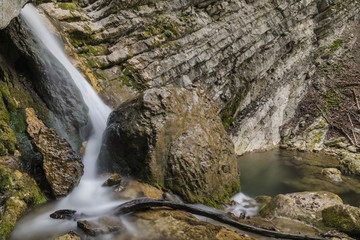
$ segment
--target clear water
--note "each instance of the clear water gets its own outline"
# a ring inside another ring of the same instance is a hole
[[[355,206],[360,206],[360,179],[355,176],[342,176],[343,182],[333,182],[325,178],[321,173],[322,168],[336,168],[339,164],[337,159],[333,157],[319,153],[306,153],[293,151],[277,150],[267,152],[253,153],[238,158],[239,167],[241,170],[241,189],[243,193],[251,197],[263,195],[275,196],[281,193],[287,193],[303,191],[328,191],[336,193],[342,198],[345,203]]]

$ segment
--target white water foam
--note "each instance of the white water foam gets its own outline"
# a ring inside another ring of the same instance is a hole
[[[92,133],[88,141],[85,154],[83,158],[84,168],[84,174],[79,185],[70,195],[56,203],[55,207],[37,216],[30,218],[24,218],[16,227],[11,237],[13,239],[40,239],[45,238],[51,233],[66,232],[69,230],[76,228],[76,221],[68,221],[52,220],[49,216],[50,213],[60,209],[73,209],[81,213],[92,216],[103,213],[125,201],[115,201],[111,199],[112,195],[110,189],[100,187],[105,179],[96,177],[96,162],[99,154],[102,141],[102,136],[106,126],[106,122],[111,110],[107,105],[105,105],[91,86],[72,64],[66,55],[62,45],[56,37],[51,33],[43,22],[42,16],[34,6],[27,4],[23,9],[21,13],[22,17],[31,29],[33,33],[42,43],[57,59],[65,68],[69,73],[74,82],[81,92],[83,99],[89,110],[89,117],[92,127]]]

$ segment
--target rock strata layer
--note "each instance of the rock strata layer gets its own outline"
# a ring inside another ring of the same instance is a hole
[[[12,19],[18,16],[22,8],[29,0],[2,0],[0,3],[0,30],[5,28],[10,22]]]
[[[83,165],[80,156],[73,151],[69,143],[63,138],[58,137],[55,131],[46,127],[42,121],[37,118],[34,109],[27,107],[26,112],[27,117],[26,121],[27,125],[27,131],[31,138],[34,146],[37,151],[41,153],[43,161],[43,167],[45,175],[55,197],[58,198],[64,197],[69,194],[72,189],[78,184],[83,173]]]
[[[101,78],[95,85],[101,86],[101,93],[107,101],[115,107],[125,99],[135,94],[130,89],[140,92],[147,88],[163,86],[185,86],[192,83],[201,82],[217,104],[225,127],[230,129],[230,135],[238,154],[258,149],[268,149],[280,143],[280,127],[294,116],[296,107],[305,94],[315,68],[311,60],[318,50],[340,37],[348,22],[359,14],[359,5],[357,1],[300,0],[280,1],[267,0],[261,1],[228,0],[218,1],[199,0],[171,1],[167,0],[151,1],[122,1],[110,0],[88,1],[79,1],[82,8],[75,5],[56,3],[46,3],[41,6],[47,13],[60,21],[76,50],[83,59]]]
[[[104,137],[105,141],[102,147],[100,155],[100,165],[105,171],[116,172],[141,178],[150,183],[170,189],[189,201],[210,202],[217,201],[221,202],[229,197],[232,192],[239,190],[239,176],[236,158],[233,151],[233,145],[228,138],[219,118],[216,113],[216,108],[206,92],[196,88],[163,87],[147,90],[136,99],[123,104],[111,114]]]

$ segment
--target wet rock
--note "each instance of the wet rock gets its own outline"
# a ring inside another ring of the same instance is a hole
[[[146,229],[146,231],[124,232],[113,237],[118,240],[134,239],[147,239],[151,240],[164,239],[182,240],[201,239],[228,240],[228,239],[239,240],[249,240],[255,238],[248,237],[219,225],[214,225],[204,221],[201,221],[190,214],[182,211],[164,210],[149,210],[136,213],[134,216],[127,220],[139,229]]]
[[[261,209],[260,214],[262,217],[269,216],[286,217],[292,219],[304,221],[305,223],[312,224],[317,224],[321,221],[321,217],[322,211],[326,208],[336,205],[342,204],[342,201],[338,195],[329,192],[321,191],[319,192],[304,192],[285,194],[286,195],[280,194],[273,198],[266,206]]]
[[[38,187],[35,181],[26,174],[16,170],[6,168],[0,165],[0,239],[7,239],[7,238],[15,226],[16,222],[24,215],[26,211],[37,204],[46,202],[45,198]]]
[[[62,135],[71,144],[74,149],[79,150],[82,142],[79,135],[79,129],[87,124],[88,119],[87,114],[88,110],[82,98],[79,90],[76,86],[67,70],[62,65],[37,38],[33,35],[23,19],[19,17],[15,19],[11,23],[6,29],[4,34],[4,38],[8,38],[15,50],[13,54],[19,55],[21,63],[29,69],[28,73],[30,76],[29,78],[35,91],[46,104],[46,107],[51,110],[56,119],[52,127],[57,129],[58,133]]]
[[[27,125],[27,131],[36,150],[41,153],[43,160],[43,168],[45,172],[45,175],[55,197],[58,198],[64,197],[78,184],[83,173],[83,166],[80,155],[73,151],[69,143],[63,138],[58,137],[56,133],[53,129],[47,128],[41,120],[37,118],[34,109],[28,107],[25,111],[27,117],[26,121]]]
[[[104,182],[103,186],[113,186],[121,184],[122,179],[119,174],[114,174],[107,180],[105,181],[107,182]]]
[[[322,170],[321,173],[323,175],[330,180],[334,182],[342,182],[341,173],[341,171],[335,168],[326,168]]]
[[[51,218],[56,219],[68,219],[66,220],[74,219],[75,217],[75,215],[77,211],[75,210],[63,209],[65,210],[59,210],[51,214],[50,215]]]
[[[146,197],[161,200],[164,193],[163,191],[148,184],[140,182],[135,180],[131,180],[124,185],[122,185],[114,190],[120,193],[118,194],[121,199],[134,199],[142,197]]]
[[[322,211],[322,215],[323,221],[326,226],[335,228],[340,231],[348,234],[354,236],[360,237],[360,209],[349,205],[337,205],[326,208]]]
[[[75,232],[72,231],[67,234],[62,236],[60,236],[52,240],[81,240],[80,236]]]
[[[84,220],[77,221],[77,226],[85,232],[85,234],[92,236],[97,236],[102,234],[106,234],[122,230],[124,227],[120,219],[115,217],[102,217],[98,219],[90,221]]]
[[[239,176],[236,158],[233,151],[233,146],[227,136],[213,103],[205,92],[199,88],[190,88],[164,87],[147,90],[136,99],[123,104],[111,114],[104,137],[104,141],[99,158],[99,165],[106,172],[117,172],[123,175],[131,175],[144,180],[152,184],[167,188],[189,201],[205,202],[209,200],[222,202],[230,197],[231,193],[239,190]]]

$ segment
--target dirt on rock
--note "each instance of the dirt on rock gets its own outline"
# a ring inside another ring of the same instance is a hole
[[[331,139],[345,136],[351,145],[359,146],[360,142],[360,28],[354,24],[347,29],[342,37],[335,40],[328,46],[319,49],[318,55],[314,61],[316,68],[315,73],[312,78],[312,81],[307,94],[299,105],[295,116],[292,121],[282,128],[287,128],[294,129],[298,126],[297,131],[292,133],[299,136],[315,119],[322,115],[330,125],[326,138]]]

